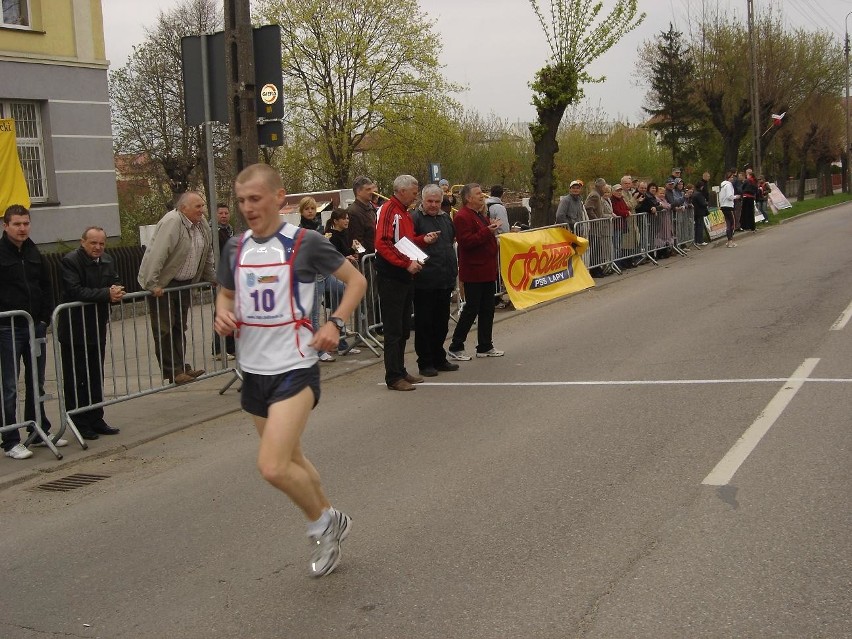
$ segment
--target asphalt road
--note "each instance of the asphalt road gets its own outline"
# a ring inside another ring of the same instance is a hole
[[[117,638],[532,637],[852,637],[852,430],[850,426],[852,326],[838,321],[852,301],[852,206],[844,206],[738,239],[739,248],[713,247],[607,280],[605,287],[507,318],[495,326],[495,345],[508,353],[504,358],[473,360],[410,393],[387,392],[378,366],[326,382],[304,443],[334,503],[355,518],[339,570],[320,581],[307,577],[308,546],[300,513],[256,475],[256,439],[247,417],[237,414],[188,428],[107,459],[84,461],[70,471],[110,475],[92,486],[55,494],[35,490],[33,481],[0,492],[1,637],[11,639],[56,636]],[[747,431],[751,452],[733,461],[728,452]],[[731,479],[707,481],[720,462]],[[807,380],[790,379],[808,361]]]

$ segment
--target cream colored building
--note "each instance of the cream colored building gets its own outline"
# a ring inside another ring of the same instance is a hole
[[[15,118],[19,152],[32,203],[33,228],[32,237],[39,244],[77,239],[85,226],[96,225],[106,228],[108,236],[119,236],[120,230],[113,153],[101,0],[2,0],[2,19],[0,23],[0,117]]]

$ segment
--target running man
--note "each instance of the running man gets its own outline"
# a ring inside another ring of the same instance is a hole
[[[224,337],[237,330],[239,364],[244,374],[241,396],[241,407],[253,416],[260,439],[258,467],[264,479],[287,495],[308,518],[308,535],[314,548],[309,569],[314,578],[329,574],[340,562],[340,542],[347,537],[351,527],[351,518],[332,507],[321,486],[319,473],[303,453],[300,440],[310,413],[320,398],[320,378],[317,352],[335,349],[348,319],[367,290],[364,276],[322,235],[283,222],[278,214],[286,196],[279,173],[267,165],[257,164],[248,167],[236,177],[235,188],[238,204],[251,230],[227,241],[218,270],[219,289],[216,305],[215,331]],[[327,322],[315,334],[310,323],[316,276],[332,274],[345,284],[345,294]]]

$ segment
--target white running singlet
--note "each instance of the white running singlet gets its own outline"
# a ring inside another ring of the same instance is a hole
[[[309,346],[314,334],[310,322],[316,283],[302,283],[297,280],[293,266],[305,230],[288,223],[272,237],[263,243],[254,241],[250,230],[241,237],[237,248],[235,263],[235,313],[238,325],[238,345],[239,363],[242,370],[257,374],[271,375],[312,366],[318,359],[316,350]]]

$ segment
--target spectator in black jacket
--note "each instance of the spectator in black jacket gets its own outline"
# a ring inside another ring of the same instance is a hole
[[[217,223],[216,227],[218,239],[218,246],[220,253],[229,239],[234,236],[234,230],[230,222],[230,212],[227,204],[222,203],[217,206]],[[225,344],[226,355],[221,355],[221,338],[214,333],[212,344],[212,352],[215,359],[220,360],[225,359],[226,361],[235,359],[235,338],[233,334],[229,335],[224,338]]]
[[[105,253],[106,234],[103,228],[92,226],[83,232],[79,248],[63,256],[61,261],[62,285],[61,302],[87,302],[85,306],[66,309],[58,314],[58,334],[60,343],[66,411],[103,402],[102,386],[107,327],[109,319],[109,305],[121,300],[125,292],[110,256]],[[104,420],[103,406],[72,415],[71,419],[84,439],[93,440],[102,435],[118,435],[119,429],[108,425]]]
[[[451,296],[456,284],[458,272],[458,263],[454,247],[455,231],[452,219],[441,210],[443,194],[439,186],[427,185],[421,192],[422,202],[412,215],[416,235],[438,233],[437,240],[423,249],[429,257],[414,279],[415,348],[420,375],[433,378],[438,372],[459,370],[459,365],[448,361],[444,345],[448,332],[450,313]]]
[[[25,311],[32,317],[36,339],[44,338],[54,307],[52,289],[47,266],[34,242],[29,238],[31,219],[28,209],[20,205],[12,205],[6,209],[3,220],[4,232],[0,240],[0,271],[3,279],[0,288],[0,311]],[[0,377],[2,381],[2,422],[3,426],[17,423],[17,387],[21,359],[24,363],[25,397],[24,421],[36,421],[36,399],[44,396],[44,382],[46,361],[45,348],[41,349],[36,362],[38,388],[33,388],[33,373],[29,354],[32,347],[28,325],[21,317],[0,319]],[[21,441],[18,428],[2,433],[2,447],[6,456],[15,459],[27,459],[33,454]],[[43,402],[39,401],[38,406],[41,417],[41,427],[45,433],[49,432],[51,425],[44,411]],[[53,443],[57,446],[66,446],[68,441],[60,438]]]
[[[693,207],[694,223],[694,243],[699,246],[705,246],[707,243],[704,238],[705,234],[705,226],[704,219],[709,213],[709,205],[702,189],[688,185],[687,188],[687,198],[691,203]]]

